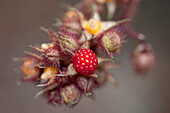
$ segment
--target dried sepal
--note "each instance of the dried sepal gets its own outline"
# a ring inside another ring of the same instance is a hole
[[[112,62],[112,59],[107,58],[103,58],[99,57],[98,58],[97,57],[98,61],[99,64],[105,62]]]
[[[49,68],[45,68],[44,71],[41,76],[41,79],[46,80],[48,80],[52,78],[53,77],[55,76],[53,75],[57,73],[57,68],[53,67],[47,67]]]
[[[59,74],[54,74],[54,76],[62,76],[60,77],[65,76],[76,75],[77,73],[74,68],[73,65],[73,63],[71,63],[67,68],[67,70],[62,73],[61,71]]]
[[[35,50],[40,53],[44,53],[46,51],[42,48],[41,48],[31,45],[28,46],[32,48]]]
[[[117,6],[117,1],[115,0],[109,0],[111,1],[106,3],[106,4],[108,12],[107,17],[107,19],[112,19],[115,13]]]
[[[89,49],[90,47],[89,41],[87,41],[83,43],[80,48],[84,48]]]
[[[93,78],[89,78],[81,76],[79,76],[76,80],[78,88],[80,88],[81,91],[88,96],[92,95],[92,91],[95,85],[94,80]]]
[[[48,81],[46,83],[37,85],[37,87],[43,86],[47,86],[53,84],[55,81],[56,77],[53,75],[55,74],[59,73],[58,72],[57,68],[53,67],[47,67],[49,68],[45,68],[44,71],[41,76],[41,80],[44,81]]]
[[[32,57],[36,59],[37,60],[42,60],[43,58],[39,55],[35,53],[31,52],[25,51],[25,55],[26,53],[27,55]]]
[[[96,78],[94,79],[98,78],[98,75],[95,73],[91,73],[93,74],[88,75],[88,77],[92,78]]]
[[[48,102],[54,105],[63,105],[64,104],[64,100],[61,94],[61,90],[59,89],[60,90],[55,90],[49,91],[47,97],[48,95],[47,99],[48,97]]]
[[[42,90],[38,92],[35,96],[35,98],[37,98],[42,94],[54,89],[60,86],[59,85],[58,83],[55,83],[46,87]]]

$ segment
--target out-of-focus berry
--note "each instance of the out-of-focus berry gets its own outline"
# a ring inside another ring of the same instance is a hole
[[[144,45],[139,45],[135,51],[134,52],[132,56],[132,63],[134,68],[137,73],[142,74],[146,74],[151,70],[154,65],[155,61],[155,57],[153,53],[149,50],[145,49],[147,48],[142,49],[142,46]]]

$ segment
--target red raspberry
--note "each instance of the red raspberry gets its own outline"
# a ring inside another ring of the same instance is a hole
[[[78,50],[72,60],[73,61],[73,65],[76,71],[77,72],[85,76],[86,76],[94,72],[95,69],[97,68],[98,62],[97,58],[95,54],[92,50],[83,48],[79,50]]]

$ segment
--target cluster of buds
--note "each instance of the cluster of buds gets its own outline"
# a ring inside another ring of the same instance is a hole
[[[117,81],[108,71],[108,69],[117,67],[117,65],[113,58],[115,55],[119,55],[121,51],[123,40],[125,35],[132,34],[134,38],[138,39],[140,47],[136,49],[133,55],[132,61],[136,71],[139,73],[147,73],[152,67],[154,63],[154,56],[149,48],[143,39],[141,39],[141,35],[133,35],[128,25],[130,18],[123,17],[123,19],[116,21],[111,20],[117,8],[118,3],[124,6],[128,7],[132,7],[134,0],[83,0],[74,8],[70,8],[64,15],[62,20],[56,22],[57,31],[44,27],[40,28],[48,34],[51,40],[51,43],[44,43],[38,46],[29,45],[37,52],[26,52],[27,56],[20,58],[24,63],[21,67],[23,74],[22,80],[28,81],[33,81],[37,83],[37,87],[41,87],[43,89],[38,93],[37,93],[36,97],[42,94],[47,94],[48,102],[54,105],[64,105],[64,104],[72,106],[79,102],[82,95],[91,96],[93,93],[94,88],[96,88],[104,84],[108,80],[116,86],[118,85]],[[106,15],[105,14],[106,10],[108,12],[106,18],[100,18]],[[123,12],[127,13],[130,11],[127,9]]]

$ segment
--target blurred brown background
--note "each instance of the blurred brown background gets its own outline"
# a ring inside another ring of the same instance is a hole
[[[78,105],[71,109],[66,107],[54,107],[48,104],[46,99],[41,96],[37,99],[34,99],[35,94],[40,90],[30,83],[23,83],[19,86],[17,86],[17,82],[19,81],[21,74],[14,72],[20,64],[12,62],[12,58],[16,56],[24,56],[24,50],[30,50],[28,46],[30,44],[38,44],[48,41],[47,35],[38,29],[40,25],[49,26],[53,23],[55,17],[60,17],[65,7],[64,4],[74,4],[79,0],[0,0],[0,73],[0,113],[170,113],[170,42],[170,0],[142,0],[135,18],[132,22],[135,29],[144,33],[148,38],[147,40],[152,43],[157,59],[156,65],[152,72],[145,78],[140,76],[136,76],[130,65],[130,55],[136,44],[129,38],[127,43],[124,44],[124,48],[118,60],[122,64],[120,68],[114,70],[113,72],[117,77],[121,87],[116,88],[109,83],[100,89],[96,90],[94,100],[84,97],[83,98]]]

